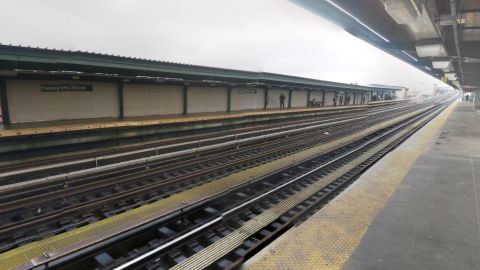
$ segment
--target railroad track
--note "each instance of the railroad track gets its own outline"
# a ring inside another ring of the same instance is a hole
[[[224,131],[208,133],[169,139],[155,140],[112,147],[105,147],[97,150],[77,151],[73,153],[59,154],[50,155],[47,158],[43,156],[39,157],[22,159],[14,161],[4,162],[0,162],[0,171],[4,172],[13,171],[42,166],[57,163],[73,162],[84,159],[100,157],[128,152],[133,152],[146,149],[200,140],[207,140],[216,137],[226,136],[238,133],[243,133],[262,130],[263,129],[287,126],[294,123],[297,124],[306,123],[321,119],[326,119],[335,116],[343,115],[346,116],[353,115],[368,110],[365,108],[353,108],[342,112],[325,112],[319,115],[307,117],[297,117],[279,122],[281,123],[259,124],[253,126],[233,129]],[[374,107],[369,110],[381,110],[383,107]],[[402,106],[399,104],[390,107]]]
[[[38,178],[41,174],[36,174],[37,178],[34,181],[25,180],[24,171],[7,172],[0,174],[0,178],[4,177],[0,191],[0,193],[7,192],[18,191],[15,189],[24,189],[25,187],[47,185],[57,182],[63,182],[67,180],[71,182],[78,176],[84,176],[90,173],[103,173],[108,170],[117,171],[122,174],[126,172],[118,170],[129,166],[130,165],[142,167],[148,162],[164,159],[171,159],[175,157],[189,158],[205,154],[210,154],[215,151],[219,152],[232,147],[239,147],[241,143],[247,145],[260,140],[270,140],[285,136],[293,135],[318,127],[324,127],[329,123],[333,123],[347,119],[371,116],[382,111],[373,110],[372,112],[349,116],[294,125],[252,132],[237,133],[229,136],[223,136],[201,141],[197,141],[181,144],[182,148],[174,148],[179,146],[178,143],[161,150],[167,151],[176,149],[178,152],[158,155],[159,148],[154,148],[139,150],[143,154],[147,153],[150,158],[137,160],[130,162],[124,163],[120,160],[116,160],[122,164],[116,164],[113,166],[105,166],[94,168],[90,170],[82,170],[64,174],[56,175],[50,175],[44,178]],[[115,154],[112,158],[121,157],[127,158],[131,155],[137,155],[138,151]],[[43,171],[43,167],[33,168],[26,171],[36,173]],[[234,137],[235,141],[224,143],[225,137],[230,138]],[[250,137],[254,134],[260,134],[260,136],[254,137]],[[195,149],[184,150],[191,146]],[[46,167],[54,167],[58,164],[54,164]],[[13,179],[4,179],[12,175]],[[211,142],[220,142],[217,144],[211,144]],[[15,184],[7,185],[9,181]],[[104,157],[100,160],[108,159],[108,157]],[[200,143],[203,147],[197,147]],[[420,105],[411,105],[411,107]],[[19,182],[28,182],[24,184]],[[388,111],[395,109],[391,108]]]
[[[117,163],[140,158],[146,158],[169,152],[208,146],[238,139],[245,139],[264,134],[269,133],[292,130],[313,125],[320,122],[332,122],[341,119],[346,119],[360,115],[366,115],[386,110],[385,108],[379,107],[365,110],[343,113],[333,118],[327,118],[325,116],[304,120],[290,121],[280,124],[266,125],[244,128],[212,134],[207,134],[159,141],[151,143],[136,144],[129,146],[124,146],[112,149],[106,149],[98,151],[71,155],[54,156],[40,159],[28,160],[0,166],[0,183],[4,184],[14,183],[44,177],[58,176],[58,174],[66,174],[69,172]],[[388,108],[390,109],[399,108],[410,105],[397,105]]]
[[[214,162],[209,158],[210,165],[205,169],[196,172],[188,171],[186,166],[192,167],[192,160],[187,161],[180,165],[176,164],[176,170],[187,170],[181,175],[172,171],[171,180],[152,183],[148,181],[142,186],[136,188],[130,183],[121,191],[114,189],[100,197],[94,196],[89,200],[75,199],[75,195],[88,196],[81,192],[89,191],[98,194],[106,191],[99,188],[116,187],[123,181],[131,181],[132,175],[114,178],[106,178],[102,182],[98,182],[98,178],[90,179],[90,184],[75,186],[75,180],[72,186],[66,187],[63,183],[58,190],[34,190],[29,197],[20,197],[15,200],[14,196],[9,195],[2,199],[3,206],[0,212],[4,219],[9,219],[9,223],[3,223],[0,227],[0,237],[3,241],[2,251],[5,251],[20,245],[85,225],[166,197],[173,193],[210,181],[230,173],[248,168],[260,163],[285,156],[322,142],[324,143],[338,136],[348,134],[337,126],[335,129],[328,129],[329,135],[322,134],[323,130],[312,133],[302,134],[298,137],[283,138],[284,140],[274,142],[278,148],[273,151],[267,151],[259,155],[255,155],[254,149],[259,149],[258,145],[234,151],[241,153],[240,158],[229,163],[225,163],[225,153],[219,154]],[[144,182],[147,177],[157,177],[158,173],[168,171],[165,166],[161,166],[156,170],[147,170],[141,173],[136,173],[134,178]],[[385,119],[406,112],[400,109],[396,114],[390,111],[388,116],[376,119],[377,122]],[[141,196],[147,194],[147,198],[133,199],[128,203],[124,201],[135,196]],[[360,124],[357,128],[351,127],[348,132],[352,133],[364,127]],[[271,148],[273,143],[265,143],[265,149]],[[161,189],[152,196],[152,189]],[[318,135],[313,139],[307,140],[313,135]],[[345,120],[336,124],[349,123]],[[364,124],[368,125],[372,123],[367,120]],[[227,168],[237,168],[231,171]],[[19,218],[20,213],[25,216]],[[21,210],[29,207],[27,211]],[[284,145],[290,141],[290,145]],[[114,203],[120,201],[120,205]],[[413,106],[409,109],[417,108]],[[44,204],[39,206],[39,202]]]
[[[224,136],[242,132],[257,131],[264,128],[279,127],[287,125],[291,123],[305,123],[315,119],[328,118],[335,116],[343,115],[347,116],[368,110],[380,110],[384,107],[388,107],[392,108],[398,106],[403,106],[402,102],[393,104],[369,104],[369,108],[364,108],[352,107],[342,111],[325,111],[316,115],[308,116],[301,115],[285,119],[279,119],[272,123],[268,121],[262,121],[246,127],[234,128],[224,131],[220,131],[208,132],[196,135],[189,135],[178,138],[164,139],[157,140],[153,139],[144,142],[127,144],[119,146],[111,146],[93,150],[70,150],[62,147],[61,154],[49,154],[47,152],[33,158],[31,157],[33,153],[31,151],[23,154],[16,158],[12,161],[11,155],[6,157],[7,161],[0,161],[0,171],[5,172],[18,170],[52,164],[70,162],[88,158],[103,157],[103,156],[141,150],[147,148],[164,146],[166,145],[187,142],[194,140],[202,140],[211,138],[215,136]],[[73,153],[65,153],[71,151]]]
[[[311,159],[259,180],[247,186],[232,191],[177,216],[134,235],[129,235],[122,241],[118,241],[92,253],[80,256],[72,262],[65,264],[50,264],[61,269],[85,269],[89,268],[108,269],[128,269],[132,268],[153,269],[202,269],[206,267],[214,269],[228,269],[237,265],[312,211],[316,209],[329,198],[335,194],[377,160],[438,114],[447,104],[423,111],[421,114],[392,126],[378,131],[352,144],[341,147],[334,152]]]
[[[327,153],[327,154],[323,156],[326,157],[329,155],[338,156],[343,150],[340,151],[341,147],[339,148],[334,150]],[[52,228],[46,228],[48,229],[50,234],[52,233],[52,231],[55,233],[63,231],[65,231],[65,227],[60,229],[56,232],[52,230],[50,229]],[[364,129],[366,124],[367,126],[373,124],[374,121],[365,121],[364,124],[365,124],[363,127]],[[375,119],[378,121],[386,121],[384,120],[388,118],[386,115],[384,118]],[[406,113],[405,110],[400,110],[396,113],[399,114],[404,114]],[[258,160],[253,160],[251,165],[253,166],[257,164],[258,164]],[[190,188],[188,183],[187,185],[181,186],[180,189]],[[13,231],[18,232],[18,227],[16,227],[15,230],[5,231],[6,233],[11,232]],[[141,205],[149,202],[147,201],[139,201],[139,205]],[[396,115],[392,112],[390,112],[390,117],[392,117]],[[179,188],[177,182],[176,186],[175,184],[173,185],[175,188]],[[348,130],[355,132],[355,130],[352,130],[350,127]],[[124,210],[128,210],[132,208],[131,206]],[[61,210],[60,212],[59,210],[59,215],[63,215]],[[73,224],[75,225],[71,227],[78,227],[78,223],[77,225]],[[211,179],[207,179],[206,182],[211,181]],[[287,153],[289,154],[284,154],[283,156],[285,156],[292,153]],[[282,155],[275,157],[278,158],[283,157],[281,156]],[[413,110],[415,109],[411,107],[412,111]],[[213,167],[217,166],[218,164],[217,165],[213,165]],[[159,199],[163,198],[161,197],[157,198]],[[116,204],[114,208],[118,206]],[[97,221],[92,219],[91,221]],[[204,213],[204,214],[209,212],[208,211]],[[31,239],[25,239],[28,240],[33,240]],[[424,111],[428,109],[423,109]],[[292,140],[293,139],[291,137],[290,140]],[[360,139],[357,143],[361,141]],[[18,243],[14,243],[17,245],[18,245]],[[294,138],[293,138],[294,141],[296,139]],[[242,168],[238,169],[241,170],[242,170]],[[271,185],[268,186],[271,188]],[[142,193],[145,193],[143,190]],[[416,109],[418,110],[418,106]],[[310,135],[312,134],[308,134],[306,135]],[[426,106],[424,105],[423,105],[424,107]],[[348,146],[351,147],[351,146],[352,145]],[[282,150],[285,151],[285,149]],[[34,235],[36,233],[35,231]],[[78,207],[77,210],[79,209]]]

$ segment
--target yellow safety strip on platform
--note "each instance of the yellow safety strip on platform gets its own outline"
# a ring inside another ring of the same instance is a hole
[[[14,137],[30,135],[77,131],[101,129],[107,129],[125,127],[135,127],[166,124],[179,123],[184,123],[204,121],[221,120],[246,117],[279,114],[284,114],[302,112],[311,112],[333,110],[338,110],[354,108],[361,108],[368,107],[368,105],[353,105],[351,106],[347,106],[312,108],[288,109],[280,110],[250,111],[225,114],[194,115],[192,116],[182,116],[149,120],[116,121],[100,123],[80,124],[62,125],[47,127],[38,127],[0,130],[0,138],[9,137]]]
[[[378,213],[386,204],[398,185],[404,178],[413,164],[429,146],[453,110],[457,103],[454,103],[438,116],[415,134],[400,147],[388,154],[363,175],[349,188],[299,226],[289,231],[246,263],[243,268],[247,270],[292,269],[299,269],[303,270],[312,269],[341,269],[358,246],[362,238]]]
[[[241,171],[179,193],[158,201],[70,231],[42,240],[30,243],[4,253],[0,254],[0,270],[14,268],[22,265],[21,269],[28,269],[33,263],[38,264],[49,259],[43,258],[43,254],[47,253],[49,257],[55,257],[65,255],[80,247],[92,245],[98,242],[103,241],[121,233],[127,229],[131,229],[143,224],[157,219],[180,210],[190,204],[194,204],[213,196],[218,195],[235,187],[248,183],[251,179],[258,178],[303,160],[309,159],[322,153],[359,139],[378,130],[415,115],[417,111],[389,121],[373,126],[355,134],[290,155],[246,170]]]

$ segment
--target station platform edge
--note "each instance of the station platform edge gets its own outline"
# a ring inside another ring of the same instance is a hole
[[[179,115],[151,117],[143,117],[127,118],[122,120],[106,119],[102,119],[65,120],[50,122],[26,123],[12,124],[7,127],[0,128],[0,138],[10,138],[34,135],[75,132],[81,131],[104,130],[120,128],[126,128],[148,126],[189,123],[209,121],[213,121],[260,116],[266,116],[310,112],[334,111],[355,108],[363,108],[368,107],[368,104],[363,105],[338,106],[312,107],[277,109],[251,110],[226,113],[218,113],[183,115]],[[380,105],[405,101],[403,100],[395,100],[391,101],[370,102],[369,105]]]

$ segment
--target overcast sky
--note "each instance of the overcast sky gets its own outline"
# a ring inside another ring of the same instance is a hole
[[[405,86],[415,90],[424,90],[430,94],[434,84],[445,84],[347,33],[337,26],[314,14],[286,0],[88,0],[76,1],[54,0],[1,0],[2,12],[0,19],[0,42],[53,48],[91,51],[185,63],[247,70],[280,73],[340,82],[365,84],[374,83]]]

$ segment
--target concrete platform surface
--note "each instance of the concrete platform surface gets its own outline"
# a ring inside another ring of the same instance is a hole
[[[479,212],[480,202],[480,111],[475,111],[472,103],[458,103],[453,105],[400,146],[382,159],[363,175],[350,187],[302,224],[294,228],[278,239],[253,258],[244,264],[244,269],[480,269],[480,217]]]

